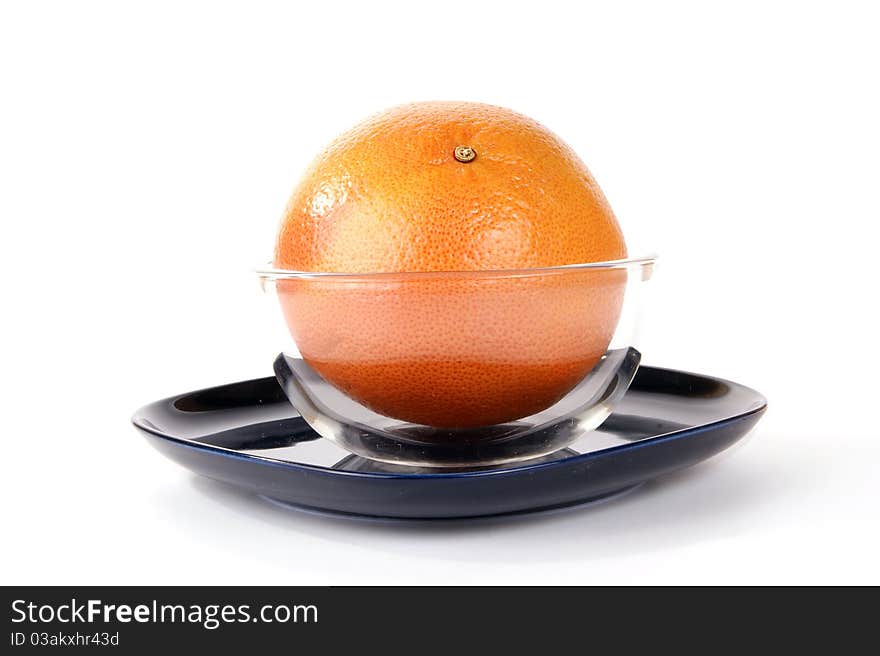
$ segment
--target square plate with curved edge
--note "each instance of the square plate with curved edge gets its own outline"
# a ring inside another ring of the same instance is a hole
[[[726,449],[748,433],[766,409],[766,401],[758,392],[731,381],[673,370],[643,366],[613,413],[599,428],[578,438],[569,448],[541,458],[505,466],[457,470],[394,466],[354,456],[313,432],[292,407],[273,376],[177,395],[142,407],[132,419],[135,426],[160,452],[196,473],[229,483],[297,509],[353,516],[401,519],[451,519],[543,511],[592,502],[621,493],[653,478],[693,465]]]

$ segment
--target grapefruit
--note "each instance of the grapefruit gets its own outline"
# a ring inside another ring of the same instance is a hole
[[[304,359],[331,384],[378,413],[401,420],[438,427],[462,428],[496,424],[537,413],[559,400],[591,370],[607,349],[619,316],[626,276],[625,271],[541,268],[625,258],[626,250],[622,232],[599,186],[578,156],[549,130],[521,114],[490,105],[454,102],[432,102],[404,105],[373,116],[339,137],[317,157],[293,192],[282,219],[275,246],[274,267],[305,272],[346,273],[352,276],[279,280],[277,287],[285,319]]]

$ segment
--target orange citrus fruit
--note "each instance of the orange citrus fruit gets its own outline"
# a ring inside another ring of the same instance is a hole
[[[378,413],[401,420],[439,427],[469,427],[496,424],[537,413],[559,400],[591,370],[606,351],[619,316],[626,274],[617,270],[561,270],[502,273],[497,270],[521,270],[626,258],[624,239],[610,207],[588,169],[568,146],[537,122],[504,108],[474,103],[430,102],[404,105],[373,116],[332,142],[312,163],[288,203],[276,241],[274,266],[298,271],[388,275],[282,280],[277,287],[286,321],[304,359],[327,381]],[[397,274],[421,272],[423,276]]]

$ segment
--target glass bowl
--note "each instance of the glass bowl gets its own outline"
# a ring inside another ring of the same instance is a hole
[[[292,339],[275,361],[275,375],[293,405],[316,432],[356,455],[386,463],[425,467],[487,466],[538,458],[563,448],[603,422],[631,382],[641,359],[635,341],[643,289],[654,268],[654,256],[614,261],[518,270],[406,273],[314,273],[266,268],[257,270],[265,290],[277,298]]]

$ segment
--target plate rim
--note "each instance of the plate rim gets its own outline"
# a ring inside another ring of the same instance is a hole
[[[479,478],[501,476],[512,476],[585,462],[614,453],[630,451],[691,436],[764,413],[768,406],[766,397],[752,388],[726,379],[681,370],[644,365],[640,367],[663,373],[685,375],[706,379],[742,389],[755,397],[757,407],[714,421],[665,433],[626,444],[617,445],[548,462],[528,464],[515,464],[509,468],[471,471],[419,473],[363,472],[333,469],[329,467],[273,458],[179,438],[145,424],[145,411],[152,407],[169,404],[182,397],[205,392],[229,385],[271,379],[272,377],[249,379],[182,393],[154,401],[138,408],[131,417],[130,422],[136,429],[154,437],[194,450],[294,471],[302,470],[334,477],[343,476],[370,479],[431,479]],[[294,419],[301,416],[297,414],[287,419]]]

